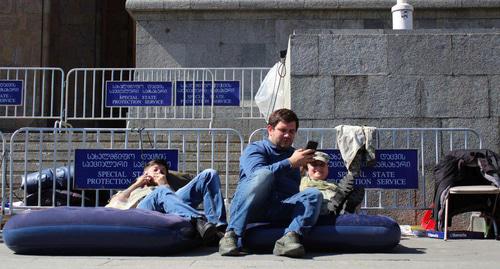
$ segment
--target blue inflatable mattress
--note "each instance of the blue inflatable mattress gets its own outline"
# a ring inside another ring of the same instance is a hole
[[[81,255],[164,255],[183,251],[199,245],[200,240],[195,237],[195,233],[189,220],[173,215],[162,214],[157,212],[138,209],[122,210],[107,208],[57,207],[44,210],[35,211],[14,215],[6,224],[3,231],[4,242],[10,249],[19,254]]]
[[[369,252],[380,252],[389,251],[399,244],[401,233],[399,226],[393,219],[385,216],[376,216],[366,215],[347,214],[339,216],[335,219],[325,216],[321,216],[316,226],[312,228],[309,234],[302,239],[306,250],[325,251]],[[283,236],[286,227],[282,227],[269,224],[270,225],[257,226],[247,230],[243,244],[247,248],[253,252],[262,253],[272,252],[276,240]]]

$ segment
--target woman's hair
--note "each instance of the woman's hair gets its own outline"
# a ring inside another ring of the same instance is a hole
[[[165,160],[161,159],[154,159],[145,164],[143,170],[145,170],[150,167],[154,165],[160,165],[165,167],[168,174],[169,165]]]

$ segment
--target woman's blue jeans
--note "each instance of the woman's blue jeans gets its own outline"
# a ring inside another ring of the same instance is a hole
[[[167,186],[159,186],[139,203],[137,207],[139,208],[161,212],[169,214],[175,214],[189,219],[202,217],[202,214],[195,209],[203,202],[204,214],[209,222],[216,224],[217,226],[226,224],[226,214],[223,196],[221,190],[221,185],[218,173],[212,169],[206,169],[199,174],[186,185],[175,192]]]

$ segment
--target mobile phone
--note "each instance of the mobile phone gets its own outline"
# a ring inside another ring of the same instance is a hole
[[[316,150],[318,146],[318,142],[314,141],[308,141],[306,147],[306,149],[311,149]]]

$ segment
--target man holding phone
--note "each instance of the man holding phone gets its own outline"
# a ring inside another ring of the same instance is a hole
[[[230,220],[225,234],[219,243],[219,253],[223,256],[237,256],[242,254],[238,247],[238,240],[242,238],[247,224],[253,222],[269,222],[288,225],[283,236],[275,244],[273,252],[276,256],[301,257],[305,255],[305,249],[301,243],[301,239],[317,221],[320,212],[322,201],[322,194],[316,189],[311,188],[300,192],[299,187],[301,178],[299,168],[313,161],[314,149],[299,149],[295,150],[292,146],[299,124],[299,120],[294,112],[288,109],[280,109],[273,112],[269,117],[267,128],[269,138],[249,144],[240,159],[240,179],[231,204],[230,213]]]

